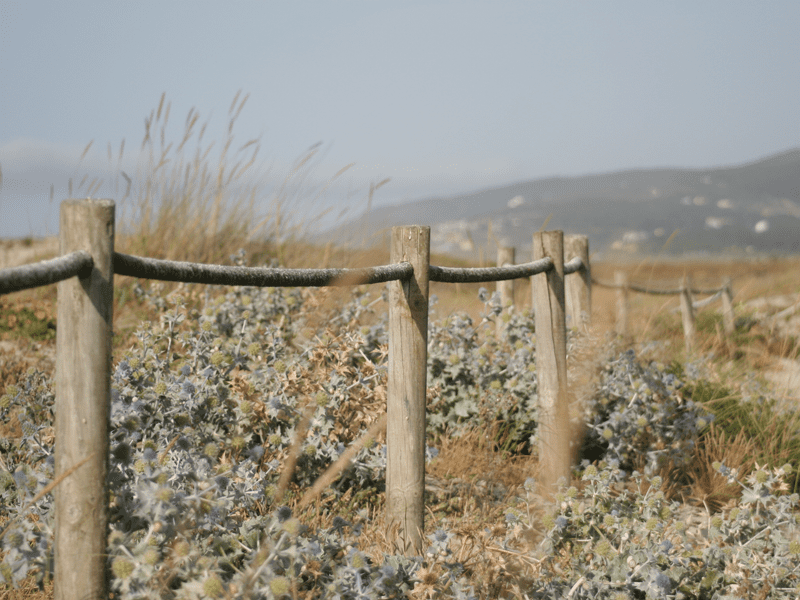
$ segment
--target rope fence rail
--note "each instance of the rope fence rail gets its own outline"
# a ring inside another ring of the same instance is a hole
[[[358,269],[299,269],[229,266],[173,261],[133,256],[114,252],[114,274],[157,280],[190,283],[239,286],[270,287],[323,287],[383,283],[395,280],[405,280],[413,275],[413,267],[408,262]]]
[[[462,268],[442,267],[430,265],[429,274],[430,281],[449,283],[479,283],[504,281],[528,277],[551,270],[554,264],[551,258],[547,257],[542,259],[520,265],[476,268]]]
[[[92,256],[86,251],[78,251],[56,258],[0,270],[0,295],[43,286],[59,282],[77,276],[82,278],[87,276],[91,271],[93,266]]]
[[[733,295],[731,278],[727,277],[721,286],[716,288],[696,288],[692,286],[689,276],[685,276],[679,288],[650,287],[628,281],[625,273],[617,270],[614,283],[592,279],[592,283],[599,286],[617,290],[616,330],[621,336],[626,337],[629,331],[628,314],[628,291],[632,291],[652,295],[658,295],[679,296],[685,344],[687,351],[693,350],[696,327],[696,318],[695,309],[702,308],[712,303],[718,299],[722,299],[722,306],[723,328],[726,335],[732,335],[735,330],[733,307]],[[702,300],[696,301],[692,298],[692,294],[710,295]]]
[[[422,226],[393,227],[391,239],[391,264],[361,269],[294,269],[228,266],[161,260],[114,252],[114,204],[111,200],[65,200],[61,206],[60,240],[63,257],[0,271],[0,295],[58,282],[56,385],[56,479],[63,477],[55,491],[55,582],[58,598],[108,597],[105,562],[108,522],[107,490],[109,439],[113,280],[115,274],[142,278],[191,283],[266,287],[335,286],[389,283],[389,340],[386,425],[387,433],[386,502],[387,534],[399,552],[420,555],[424,546],[425,417],[427,382],[427,339],[430,281],[449,283],[496,282],[504,311],[513,304],[513,280],[529,277],[536,332],[536,366],[539,385],[540,421],[539,452],[545,486],[571,474],[566,366],[566,320],[568,313],[574,324],[590,325],[592,280],[586,236],[564,236],[562,231],[534,232],[532,261],[514,265],[514,249],[498,248],[497,268],[452,268],[430,265],[430,228]],[[621,293],[633,288],[625,284],[618,287]]]
[[[612,283],[592,278],[592,284],[611,289],[619,289],[624,287],[630,290],[646,294],[663,295],[676,295],[682,292],[682,288],[653,288],[638,284],[629,282],[625,284],[617,283]],[[716,294],[725,290],[725,285],[720,287],[711,289],[707,288],[690,288],[690,293],[703,295]]]

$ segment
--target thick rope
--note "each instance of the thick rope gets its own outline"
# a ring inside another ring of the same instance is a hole
[[[563,268],[565,275],[575,273],[583,270],[586,268],[580,256],[576,256],[569,261],[565,263]]]
[[[239,285],[259,287],[305,287],[344,286],[379,283],[410,278],[414,272],[410,263],[403,263],[360,269],[296,269],[226,266],[164,260],[133,256],[114,252],[114,270],[116,274],[156,280],[223,285]]]
[[[429,280],[448,283],[473,283],[501,281],[522,278],[549,271],[553,268],[553,261],[549,256],[532,262],[518,265],[486,268],[454,268],[434,266],[429,266]]]
[[[135,256],[114,252],[113,267],[115,274],[155,280],[224,285],[244,285],[258,287],[309,287],[342,286],[379,283],[407,279],[413,275],[413,267],[408,262],[360,269],[294,269],[228,266],[164,260]],[[0,271],[0,294],[41,286],[67,279],[75,275],[87,276],[94,262],[87,252],[80,251],[54,259]],[[547,257],[529,263],[487,268],[450,268],[431,265],[429,269],[430,281],[453,283],[491,282],[523,278],[548,271],[553,268],[553,259]],[[579,256],[564,265],[565,275],[586,268]]]
[[[629,289],[637,292],[656,295],[676,295],[682,293],[682,288],[656,289],[650,288],[637,284],[628,284]]]
[[[718,299],[722,296],[722,290],[720,290],[715,293],[707,298],[697,301],[693,301],[693,307],[697,308],[701,308],[712,303]],[[704,291],[700,293],[705,293]]]
[[[715,294],[708,297],[702,300],[692,302],[693,308],[702,308],[710,304],[719,299],[722,295],[722,289]],[[677,307],[670,312],[676,313],[681,311],[681,307]]]
[[[625,288],[642,293],[658,295],[676,295],[682,293],[682,288],[659,289],[655,288],[649,288],[638,284],[628,283],[627,285],[605,282],[592,278],[593,285],[615,289]],[[716,294],[721,292],[726,288],[724,286],[714,289],[698,289],[692,288],[689,293],[696,294]]]
[[[65,280],[74,276],[85,277],[90,274],[94,264],[91,255],[85,251],[77,251],[66,255],[52,259],[0,270],[0,294],[4,294],[42,286]]]

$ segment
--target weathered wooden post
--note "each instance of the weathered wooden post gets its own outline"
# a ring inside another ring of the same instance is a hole
[[[90,252],[94,263],[91,273],[85,278],[74,277],[58,283],[55,433],[55,474],[57,478],[80,463],[85,463],[64,478],[55,489],[55,600],[73,600],[108,597],[106,562],[108,510],[107,480],[109,447],[109,428],[115,207],[112,200],[64,200],[60,214],[60,255],[80,250]]]
[[[399,552],[421,554],[423,541],[426,408],[428,304],[430,244],[430,228],[421,226],[393,227],[391,242],[391,263],[408,262],[414,267],[414,275],[406,281],[394,281],[390,283],[388,379],[387,400],[387,443],[386,506],[387,535]]]
[[[570,235],[564,237],[564,254],[567,261],[579,256],[583,262],[584,268],[566,278],[565,285],[567,314],[569,315],[572,327],[576,327],[581,332],[586,333],[591,323],[591,277],[589,259],[588,237],[584,235]]]
[[[503,319],[508,314],[508,308],[514,304],[514,280],[506,280],[496,282],[496,289],[500,295],[503,311],[498,317],[496,323],[496,329],[498,334],[502,332],[505,328],[506,324]],[[498,246],[498,251],[497,266],[501,267],[505,265],[515,265],[515,248],[509,247]]]
[[[693,347],[695,333],[695,316],[691,291],[691,281],[689,276],[684,276],[681,283],[680,298],[680,303],[686,351],[690,353]]]
[[[727,335],[732,335],[735,330],[735,324],[732,297],[732,282],[730,277],[726,277],[723,284],[722,297],[722,311],[724,330]]]
[[[535,232],[533,242],[534,260],[550,257],[553,261],[553,269],[536,275],[535,296],[536,361],[540,412],[539,435],[539,455],[545,487],[552,490],[561,477],[569,483],[571,472],[570,429],[567,387],[565,305],[563,262],[563,232],[559,231]]]
[[[617,334],[625,339],[629,334],[628,299],[628,285],[627,274],[622,271],[615,271],[616,303],[616,326]]]

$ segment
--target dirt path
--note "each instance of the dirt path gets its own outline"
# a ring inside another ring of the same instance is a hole
[[[769,334],[781,339],[790,340],[800,339],[800,294],[784,294],[754,299],[746,302],[744,306],[753,312],[753,316]],[[770,367],[764,370],[763,375],[771,391],[777,399],[797,403],[800,399],[800,360],[795,358],[775,356]]]

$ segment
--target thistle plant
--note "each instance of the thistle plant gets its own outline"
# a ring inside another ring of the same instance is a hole
[[[385,481],[385,444],[380,432],[364,445],[312,509],[298,510],[300,497],[385,411],[387,333],[384,294],[357,288],[347,304],[326,314],[314,290],[246,288],[201,290],[185,285],[164,297],[157,285],[135,288],[155,317],[136,332],[135,342],[116,358],[111,379],[108,564],[113,591],[121,598],[494,598],[795,598],[800,584],[800,538],[797,497],[785,486],[793,467],[758,467],[745,477],[720,462],[716,472],[741,489],[741,497],[718,512],[682,505],[668,495],[660,467],[686,460],[712,416],[688,397],[682,380],[656,364],[643,365],[629,352],[606,361],[596,392],[584,406],[589,436],[598,451],[554,497],[540,496],[532,478],[511,498],[492,496],[504,510],[505,521],[472,532],[454,526],[452,520],[427,520],[427,545],[421,556],[403,557],[376,543]],[[499,313],[496,299],[483,292],[484,314],[478,323],[461,314],[430,322],[428,434],[459,436],[478,429],[494,432],[496,445],[507,453],[535,453],[538,403],[533,346],[535,331],[531,314],[512,312],[501,335],[493,324]],[[43,583],[52,576],[53,386],[48,375],[33,369],[0,397],[0,522],[2,526],[0,576],[12,586],[32,577]]]

